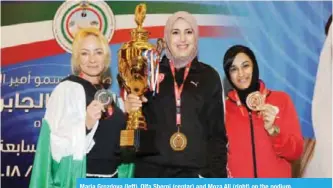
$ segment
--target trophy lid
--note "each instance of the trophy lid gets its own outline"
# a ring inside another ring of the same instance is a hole
[[[135,21],[137,25],[137,28],[133,29],[131,32],[132,41],[148,41],[148,35],[149,35],[148,31],[143,28],[143,26],[142,26],[146,16],[146,11],[147,9],[146,4],[142,3],[138,5],[137,4],[135,11]]]

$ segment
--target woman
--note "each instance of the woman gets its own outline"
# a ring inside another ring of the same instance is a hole
[[[226,127],[229,140],[229,156],[228,164],[233,177],[245,177],[249,178],[256,177],[282,177],[286,178],[291,177],[291,161],[298,159],[301,155],[303,150],[303,141],[296,111],[292,101],[286,92],[278,91],[273,91],[266,88],[264,82],[259,79],[259,71],[257,62],[253,53],[249,48],[239,45],[229,48],[224,57],[224,71],[227,78],[235,90],[228,91],[228,97],[226,101]]]
[[[48,102],[38,143],[38,147],[35,158],[30,187],[75,187],[76,178],[83,177],[116,177],[119,160],[114,156],[119,146],[120,130],[125,128],[125,114],[116,106],[111,101],[112,96],[105,95],[94,95],[99,90],[105,92],[110,85],[111,81],[109,66],[110,62],[110,51],[107,40],[104,37],[97,29],[89,28],[80,30],[76,35],[73,43],[72,66],[73,75],[66,78],[55,88]],[[109,100],[100,100],[101,96]]]
[[[142,99],[132,94],[128,95],[125,101],[125,107],[126,111],[136,110],[142,106],[147,123],[148,129],[156,131],[156,146],[159,150],[160,154],[156,156],[150,156],[138,159],[136,165],[135,176],[138,177],[209,177],[226,177],[227,138],[225,133],[222,97],[222,87],[218,73],[210,66],[198,61],[197,57],[198,49],[198,27],[195,18],[190,14],[186,12],[177,12],[169,18],[166,24],[164,32],[164,37],[166,44],[166,54],[160,63],[160,73],[159,93],[153,97],[150,91]]]

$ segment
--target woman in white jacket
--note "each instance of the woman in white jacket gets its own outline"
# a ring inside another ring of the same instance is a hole
[[[119,150],[120,130],[125,129],[126,125],[126,120],[125,115],[115,104],[112,99],[112,95],[105,95],[103,100],[98,99],[103,95],[95,95],[99,91],[106,91],[110,85],[111,79],[109,69],[111,55],[107,40],[97,29],[91,28],[79,30],[76,35],[73,43],[72,66],[72,75],[66,78],[54,89],[48,102],[37,146],[30,185],[31,188],[48,188],[59,187],[74,188],[76,183],[76,178],[89,177],[117,177],[117,168],[120,163],[120,159],[114,155]],[[105,105],[100,102],[105,100]]]

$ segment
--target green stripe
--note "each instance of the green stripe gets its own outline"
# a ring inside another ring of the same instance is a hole
[[[95,5],[91,5],[94,7],[95,7],[95,9],[99,10],[102,14],[104,21],[105,25],[104,26],[103,34],[105,35],[107,31],[108,26],[109,24],[105,14],[102,10],[102,9]]]
[[[77,5],[70,7],[64,14],[64,15],[61,21],[61,31],[64,37],[67,41],[67,42],[71,44],[71,41],[66,34],[65,28],[64,24],[65,26],[65,21],[66,17],[69,13],[70,11],[79,6]]]
[[[37,150],[35,154],[29,188],[46,188],[65,187],[76,188],[76,179],[86,177],[86,157],[83,158],[83,160],[74,160],[72,156],[67,156],[62,158],[59,163],[52,159],[50,144],[51,146],[50,133],[51,131],[48,123],[44,118],[43,122],[38,140],[37,146]]]
[[[49,1],[51,2],[2,2],[1,11],[1,26],[11,25],[21,23],[38,22],[36,21],[52,20],[57,10],[63,2],[55,2]],[[147,14],[172,13],[182,10],[197,14],[230,14],[230,12],[225,5],[205,5],[196,3],[176,2],[147,2]],[[140,2],[118,1],[107,1],[107,3],[111,8],[115,15],[124,14],[134,14],[135,8]]]

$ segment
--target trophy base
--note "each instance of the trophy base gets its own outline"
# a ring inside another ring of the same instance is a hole
[[[136,129],[134,130],[122,130],[120,136],[120,152],[131,153],[135,153],[136,158],[137,157],[144,156],[157,155],[159,152],[156,147],[155,142],[156,132],[153,130],[148,130]]]

